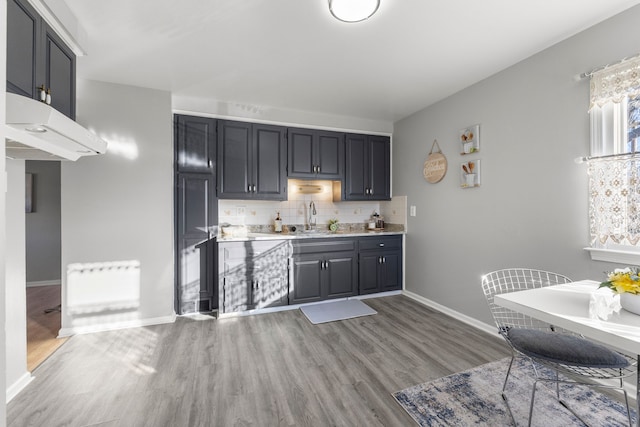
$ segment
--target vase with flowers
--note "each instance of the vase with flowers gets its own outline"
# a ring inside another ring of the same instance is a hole
[[[640,269],[637,268],[633,269],[628,267],[623,269],[616,269],[608,274],[607,280],[600,284],[599,288],[606,287],[610,288],[613,292],[620,295],[620,306],[627,311],[640,315]]]

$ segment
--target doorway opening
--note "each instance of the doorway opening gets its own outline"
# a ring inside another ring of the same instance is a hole
[[[26,181],[26,269],[27,335],[27,368],[30,373],[52,354],[65,342],[67,338],[57,338],[61,325],[61,220],[60,161],[25,161]]]

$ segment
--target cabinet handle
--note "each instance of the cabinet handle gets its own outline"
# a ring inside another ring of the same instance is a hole
[[[384,247],[384,243],[379,243],[379,247]]]
[[[319,164],[317,167],[316,165],[316,170],[317,168],[316,172],[319,173],[320,173],[320,169],[321,171]]]
[[[386,257],[382,257],[382,262],[385,263],[386,263]]]
[[[210,158],[208,161],[208,168],[212,168],[212,161]]]
[[[248,189],[247,190],[249,193],[252,192],[252,186],[250,185],[248,185]]]

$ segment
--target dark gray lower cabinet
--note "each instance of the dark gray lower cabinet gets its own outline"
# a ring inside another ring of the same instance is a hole
[[[289,274],[289,262],[291,251],[291,242],[286,240],[269,240],[265,241],[226,242],[219,243],[218,250],[219,280],[220,291],[219,310],[224,313],[279,306],[288,304]]]
[[[357,240],[348,239],[321,239],[297,240],[293,244],[292,282],[290,286],[290,304],[296,304],[320,301],[328,299],[352,296],[357,294],[358,273],[357,268]]]
[[[391,236],[348,238],[321,238],[290,240],[268,240],[219,243],[217,256],[219,269],[219,307],[221,313],[227,313],[292,304],[300,304],[401,289],[402,285],[402,235]]]
[[[359,239],[359,294],[367,294],[401,289],[402,285],[402,236],[382,236],[380,237],[363,237]]]

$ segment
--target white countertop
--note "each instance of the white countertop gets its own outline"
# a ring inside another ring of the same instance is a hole
[[[248,233],[247,236],[239,237],[228,237],[220,234],[217,238],[217,242],[232,242],[258,240],[289,240],[298,239],[321,238],[333,238],[364,237],[389,236],[406,234],[406,231],[371,231],[364,230],[360,231],[339,231],[335,232],[325,231],[319,231],[311,232],[307,231],[278,233],[273,232],[267,233]]]

